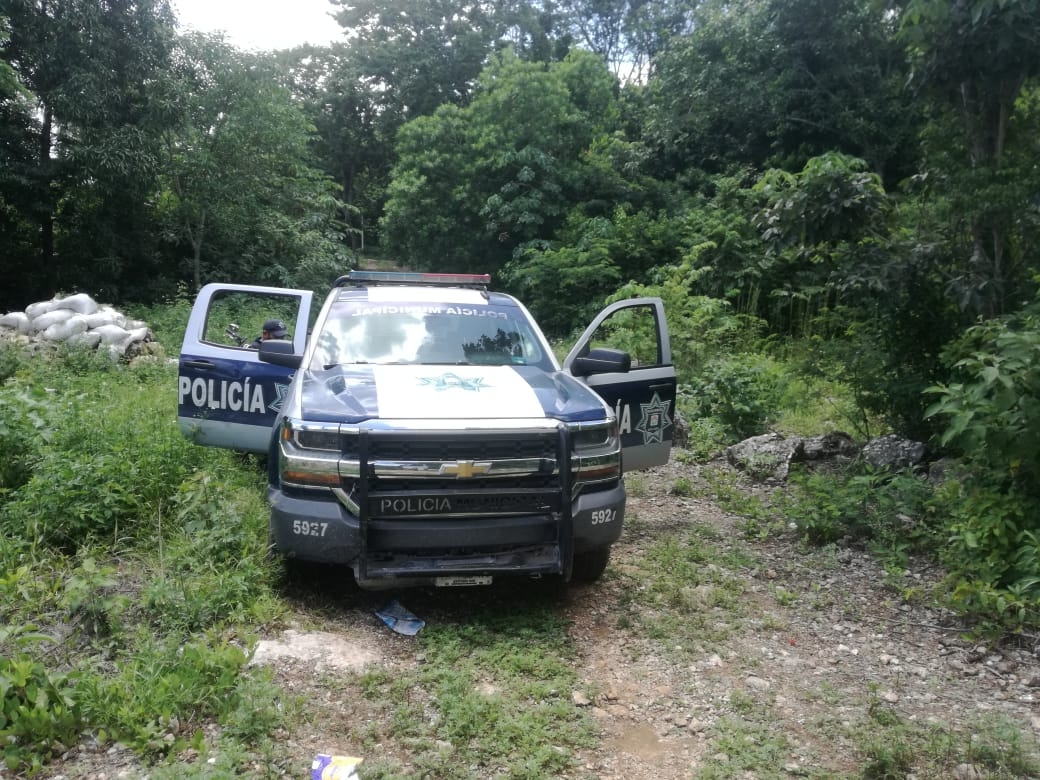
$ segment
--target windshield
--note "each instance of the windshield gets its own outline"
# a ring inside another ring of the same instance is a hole
[[[537,364],[545,368],[550,367],[533,326],[516,307],[485,305],[468,305],[352,300],[334,303],[319,335],[311,369],[322,369],[348,364],[391,364],[398,363],[464,365],[520,365]]]

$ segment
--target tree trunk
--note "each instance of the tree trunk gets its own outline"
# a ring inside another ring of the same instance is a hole
[[[44,208],[40,215],[40,257],[43,268],[49,268],[53,260],[54,252],[54,207],[51,183],[53,167],[51,156],[52,141],[51,137],[53,121],[50,106],[46,104],[43,107],[43,117],[40,135],[39,154],[39,168],[43,193]]]
[[[197,230],[192,231],[190,224],[188,226],[188,233],[190,237],[193,250],[193,279],[194,289],[197,294],[201,287],[201,250],[205,228],[206,212],[204,209],[201,214]]]

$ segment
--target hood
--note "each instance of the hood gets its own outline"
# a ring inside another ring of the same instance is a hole
[[[412,365],[356,365],[339,367],[326,371],[306,371],[302,379],[300,399],[302,418],[319,422],[341,422],[352,424],[375,419],[426,419],[451,420],[549,418],[570,422],[603,420],[608,412],[598,395],[563,371],[548,373],[534,366]]]

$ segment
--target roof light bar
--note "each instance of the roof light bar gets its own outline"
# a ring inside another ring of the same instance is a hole
[[[365,271],[352,271],[336,280],[336,286],[342,286],[346,284],[364,285],[369,284],[410,284],[456,286],[485,287],[490,284],[491,278],[490,274],[465,274],[413,272]]]

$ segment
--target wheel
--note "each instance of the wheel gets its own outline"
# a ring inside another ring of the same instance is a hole
[[[575,554],[573,559],[572,574],[572,580],[584,582],[593,582],[599,579],[604,572],[609,561],[611,549],[610,545]]]

